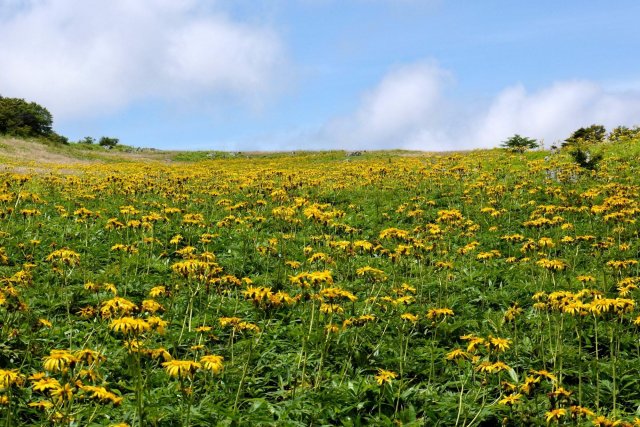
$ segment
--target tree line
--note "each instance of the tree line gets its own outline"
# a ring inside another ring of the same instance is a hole
[[[69,139],[66,137],[57,133],[53,129],[53,116],[46,108],[34,102],[30,102],[20,98],[16,98],[4,97],[0,95],[0,135],[12,136],[17,137],[42,139],[56,143],[69,144]],[[86,137],[77,142],[84,144],[97,144],[106,148],[114,148],[119,142],[119,138],[107,137],[104,136],[97,140],[92,137]]]

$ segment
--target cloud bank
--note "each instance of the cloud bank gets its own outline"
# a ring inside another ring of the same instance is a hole
[[[547,146],[566,137],[577,128],[595,123],[602,124],[609,128],[621,125],[640,125],[640,91],[636,89],[608,89],[592,81],[561,81],[531,93],[521,84],[507,87],[482,106],[472,110],[446,96],[447,88],[452,85],[452,74],[432,62],[419,62],[392,69],[373,89],[364,95],[358,109],[348,116],[332,119],[319,133],[314,146],[353,149],[371,149],[400,148],[432,151],[497,147],[504,140],[516,133],[544,140]]]
[[[212,9],[210,3],[203,0],[176,1],[172,0],[87,0],[80,2],[69,0],[8,0],[0,4],[0,50],[3,56],[0,71],[0,94],[30,99],[46,105],[57,118],[70,119],[113,112],[142,100],[161,99],[215,102],[218,98],[238,100],[252,104],[260,102],[277,84],[286,62],[285,48],[277,33],[268,27],[240,22]]]

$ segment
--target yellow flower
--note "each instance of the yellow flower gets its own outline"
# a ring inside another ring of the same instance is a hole
[[[151,328],[152,328],[160,334],[163,334],[165,331],[165,329],[168,324],[168,322],[157,316],[152,316],[147,319],[147,322]]]
[[[157,348],[155,349],[147,350],[147,354],[151,356],[153,359],[157,359],[161,357],[165,361],[169,361],[173,359],[171,355],[166,349],[162,348]]]
[[[46,261],[51,263],[57,266],[65,265],[71,267],[79,265],[80,261],[80,255],[76,252],[65,248],[63,249],[56,250],[50,254],[46,257]]]
[[[111,322],[110,327],[114,332],[120,332],[124,334],[138,334],[149,330],[151,326],[148,322],[143,319],[141,319],[130,317],[124,317],[117,319],[115,319]]]
[[[570,406],[570,411],[573,418],[586,417],[594,417],[595,413],[587,408],[581,406],[575,405]]]
[[[522,394],[518,393],[512,393],[499,401],[499,403],[505,405],[510,405],[508,406],[514,405],[520,403],[520,399],[522,398]]]
[[[199,360],[205,370],[211,370],[214,374],[218,374],[222,371],[223,367],[223,363],[224,357],[217,355],[208,355],[203,357]]]
[[[560,397],[569,398],[572,393],[573,392],[569,391],[562,387],[558,387],[548,395],[558,398]]]
[[[431,320],[435,320],[440,317],[445,318],[448,316],[454,316],[454,312],[452,309],[448,308],[437,308],[435,309],[430,309],[427,313],[427,318]]]
[[[120,297],[115,297],[111,299],[104,302],[101,307],[100,310],[102,318],[109,318],[115,315],[121,314],[127,314],[137,309],[136,304],[124,298]]]
[[[494,350],[496,350],[499,352],[503,352],[510,348],[510,339],[503,338],[489,337],[489,347]]]
[[[174,377],[181,377],[179,378],[191,377],[195,371],[201,368],[201,364],[197,362],[186,360],[172,360],[167,362],[163,362],[162,365],[165,369],[169,376]]]
[[[320,312],[327,314],[336,313],[343,313],[344,309],[338,304],[330,304],[322,303],[320,307]]]
[[[521,314],[523,310],[519,307],[517,301],[513,306],[508,309],[505,314],[504,317],[505,322],[511,322],[515,320],[517,316]]]
[[[472,335],[465,335],[460,338],[463,340],[468,341],[467,350],[468,352],[472,352],[476,350],[478,346],[485,343],[485,339],[481,337],[479,337]]]
[[[508,370],[511,368],[503,362],[499,361],[494,363],[488,361],[484,361],[476,366],[476,371],[486,373],[496,373],[500,372],[504,370]]]
[[[346,299],[354,303],[358,298],[350,292],[336,287],[329,287],[320,291],[319,294],[322,297],[331,300],[342,299]]]
[[[115,405],[119,405],[122,401],[124,399],[109,391],[105,387],[97,386],[81,386],[81,389],[86,392],[90,393],[90,398],[96,399],[100,401],[109,401]]]
[[[163,295],[166,293],[166,289],[165,286],[156,286],[151,289],[149,293],[149,296],[153,298]]]
[[[47,390],[51,390],[60,388],[61,386],[58,380],[54,378],[44,378],[38,379],[34,381],[32,386],[34,391],[46,392]]]
[[[526,394],[529,395],[540,381],[540,377],[535,377],[527,376],[525,379],[524,383],[520,386],[520,390]]]
[[[0,369],[0,392],[14,385],[21,385],[24,380],[24,376],[16,369],[4,370],[6,369]]]
[[[86,361],[87,364],[92,364],[97,361],[102,361],[106,360],[106,357],[97,351],[89,349],[82,349],[77,351],[76,351],[74,355],[78,361]]]
[[[554,420],[558,421],[562,418],[566,416],[567,412],[567,410],[563,408],[558,408],[551,411],[546,412],[545,415],[547,423],[549,423]]]
[[[374,377],[376,381],[379,385],[390,384],[392,380],[394,380],[397,376],[397,374],[391,371],[386,370],[378,368],[378,374],[374,376]]]
[[[73,398],[74,390],[72,385],[66,382],[63,386],[56,388],[51,389],[51,394],[52,398],[57,398],[57,402],[69,401]]]
[[[387,280],[387,275],[383,270],[377,269],[369,266],[365,266],[356,270],[356,273],[358,276],[368,278],[373,281],[378,281],[382,282]]]
[[[537,375],[539,379],[543,377],[549,379],[553,384],[557,383],[557,377],[553,374],[545,370],[537,370],[539,371],[531,370],[532,373]]]
[[[473,357],[470,353],[466,352],[461,349],[455,349],[446,354],[446,359],[449,360],[469,360]]]
[[[45,357],[43,366],[45,370],[52,372],[63,371],[67,369],[67,367],[73,363],[77,362],[76,358],[73,354],[66,350],[51,350],[50,355]]]
[[[30,402],[28,405],[29,407],[33,407],[38,409],[42,411],[45,410],[49,409],[53,407],[53,403],[49,401],[38,401],[34,402]]]
[[[402,320],[408,321],[414,323],[416,323],[419,319],[419,317],[418,316],[411,313],[404,313],[400,316]]]
[[[338,333],[339,331],[339,330],[338,326],[332,323],[328,324],[327,324],[324,329],[327,334],[334,333]]]
[[[219,323],[221,327],[225,327],[229,325],[234,326],[238,324],[242,321],[242,319],[238,317],[222,317],[220,318],[219,319]]]

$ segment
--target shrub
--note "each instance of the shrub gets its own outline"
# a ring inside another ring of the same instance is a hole
[[[608,138],[610,142],[626,142],[636,138],[640,138],[640,127],[635,127],[631,129],[625,126],[618,126],[612,130],[609,134]]]
[[[569,153],[575,162],[581,167],[588,170],[597,170],[599,163],[604,156],[600,153],[592,153],[589,149],[582,147],[577,146],[569,152]]]
[[[46,135],[45,139],[54,143],[62,144],[66,145],[70,143],[68,138],[53,131],[52,131],[47,135]]]
[[[23,137],[49,137],[52,133],[52,115],[47,109],[34,102],[28,102],[23,99],[0,97],[0,134],[5,134]]]
[[[517,152],[521,153],[531,149],[537,148],[539,146],[538,142],[534,139],[522,136],[516,134],[505,141],[501,145],[502,147],[507,149],[510,151]]]
[[[563,147],[567,146],[571,146],[582,143],[592,144],[597,143],[601,143],[605,141],[606,137],[606,130],[604,126],[595,124],[585,128],[582,127],[572,133],[570,137],[566,139],[562,145]]]
[[[119,138],[105,137],[104,136],[100,138],[99,143],[100,146],[110,149],[114,148],[119,142]]]

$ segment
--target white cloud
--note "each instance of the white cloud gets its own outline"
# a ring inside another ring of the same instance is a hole
[[[357,111],[350,116],[336,119],[328,124],[322,132],[325,137],[346,148],[384,148],[388,146],[397,146],[413,138],[425,128],[436,128],[440,126],[445,102],[441,94],[449,78],[449,74],[434,63],[421,62],[414,64],[395,68],[385,76],[375,88],[364,95],[360,106]]]
[[[0,49],[2,53],[2,66],[0,70],[0,93],[6,96],[17,96],[41,102],[58,117],[67,118],[101,114],[123,108],[137,101],[154,98],[214,100],[221,96],[251,102],[258,102],[276,86],[286,66],[284,47],[277,34],[271,28],[239,22],[220,12],[212,12],[204,0],[135,0],[88,0],[80,2],[69,0],[30,0],[23,3],[9,0],[0,9]]]
[[[357,111],[347,116],[331,120],[320,133],[316,146],[351,149],[401,148],[434,151],[496,147],[504,140],[516,133],[544,140],[547,145],[565,138],[575,129],[597,123],[610,128],[620,125],[640,125],[640,91],[631,87],[627,90],[606,88],[592,81],[563,81],[533,92],[528,92],[523,85],[514,85],[503,90],[484,106],[471,111],[466,106],[446,98],[446,89],[452,80],[449,73],[433,63],[420,63],[393,69],[364,97]]]
[[[479,115],[473,133],[475,144],[480,147],[490,147],[516,133],[522,134],[545,140],[549,145],[565,138],[577,128],[598,123],[610,128],[620,125],[629,125],[640,124],[640,91],[608,91],[598,84],[588,81],[567,81],[557,83],[536,92],[528,93],[522,85],[513,86],[502,91],[495,99],[486,113]]]

